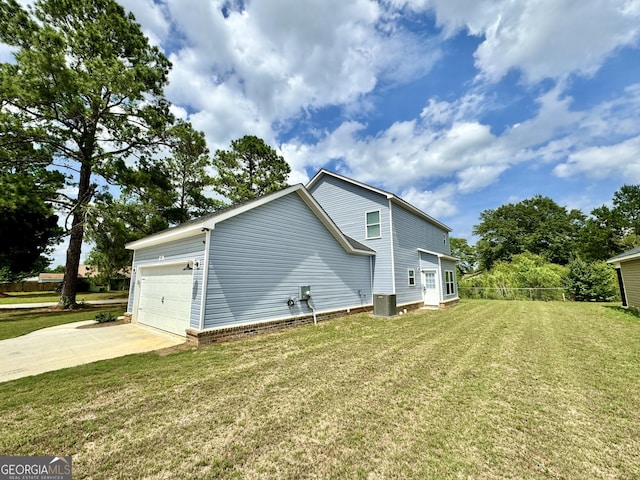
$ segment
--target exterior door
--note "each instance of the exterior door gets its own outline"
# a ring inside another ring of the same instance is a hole
[[[437,270],[422,270],[422,283],[424,306],[439,306],[440,302],[440,298],[438,284],[438,274]]]

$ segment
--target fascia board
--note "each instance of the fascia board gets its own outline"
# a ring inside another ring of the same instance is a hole
[[[124,245],[126,249],[133,250],[154,246],[177,240],[186,238],[200,234],[206,226],[202,223],[192,224],[184,228],[178,227],[153,235],[141,239]]]
[[[607,260],[607,263],[614,264],[618,264],[629,261],[640,259],[640,252],[635,254],[624,257],[615,258]]]
[[[460,260],[459,258],[439,252],[437,252],[421,248],[416,249],[420,252],[421,252],[437,256],[440,259],[442,259],[450,261],[459,262]]]

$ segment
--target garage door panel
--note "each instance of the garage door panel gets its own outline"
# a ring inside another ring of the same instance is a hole
[[[137,322],[182,335],[188,327],[191,307],[192,279],[192,271],[182,271],[181,266],[150,267],[143,269],[141,283]]]

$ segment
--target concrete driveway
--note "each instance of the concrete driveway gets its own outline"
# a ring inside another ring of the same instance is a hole
[[[39,330],[20,337],[0,341],[0,382],[73,366],[126,355],[156,350],[185,343],[185,338],[138,324],[115,325],[98,328],[76,328],[96,322],[90,320],[51,327]]]

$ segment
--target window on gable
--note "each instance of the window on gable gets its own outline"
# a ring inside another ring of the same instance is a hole
[[[366,213],[366,238],[369,239],[376,238],[380,238],[381,236],[380,211],[372,211]]]
[[[446,295],[450,295],[455,293],[455,287],[454,272],[452,271],[445,271],[445,275]]]
[[[416,284],[415,270],[413,269],[409,269],[408,272],[408,285],[411,286],[415,286]]]

